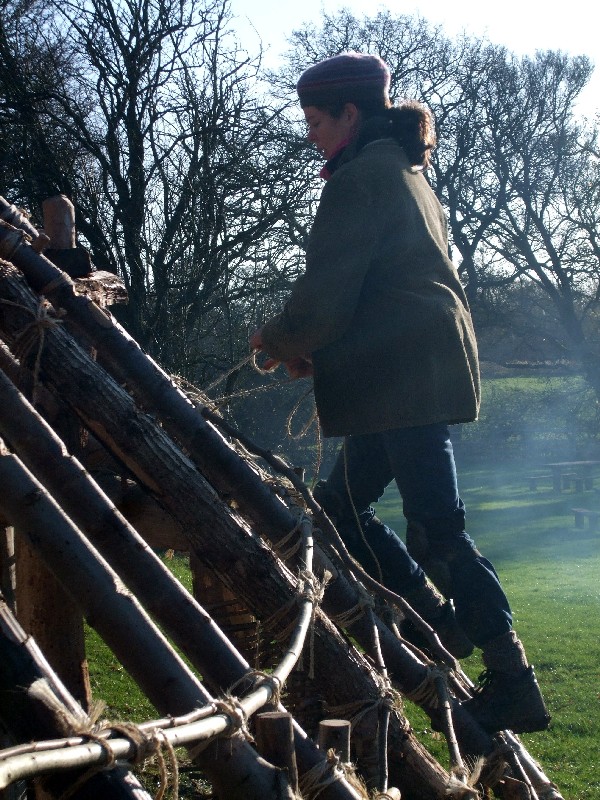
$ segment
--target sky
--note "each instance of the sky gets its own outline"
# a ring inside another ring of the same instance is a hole
[[[571,55],[587,55],[596,65],[595,74],[582,99],[581,106],[583,113],[600,108],[600,39],[593,0],[571,0],[566,6],[554,7],[546,0],[498,0],[494,3],[483,0],[430,0],[420,5],[411,0],[388,0],[384,4],[370,0],[245,0],[230,0],[231,11],[236,18],[236,28],[242,45],[251,53],[261,40],[266,51],[265,64],[276,67],[280,54],[286,50],[286,37],[304,22],[314,21],[318,24],[322,10],[332,14],[344,6],[358,16],[373,15],[382,7],[396,14],[418,14],[434,24],[441,24],[448,35],[455,35],[463,31],[475,36],[485,35],[492,43],[504,45],[518,55],[533,55],[536,50],[560,50]]]

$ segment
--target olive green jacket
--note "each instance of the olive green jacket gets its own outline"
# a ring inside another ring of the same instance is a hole
[[[282,312],[265,324],[262,333],[264,350],[281,362],[306,353],[313,358],[315,398],[323,432],[327,436],[361,434],[441,422],[454,423],[477,419],[480,391],[476,342],[467,301],[455,268],[448,256],[447,225],[443,210],[422,172],[411,167],[402,148],[392,139],[379,139],[366,145],[353,159],[339,167],[325,185],[308,242],[305,272],[296,282]]]

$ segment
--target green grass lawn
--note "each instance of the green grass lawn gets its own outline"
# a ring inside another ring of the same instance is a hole
[[[130,721],[135,723],[162,718],[162,714],[157,711],[94,630],[86,626],[86,648],[88,659],[92,692],[94,697],[102,700],[106,705],[102,718],[107,720]],[[209,795],[207,782],[195,767],[190,763],[185,749],[181,748],[177,750],[179,765],[179,799],[184,800],[195,800]],[[163,560],[189,592],[192,588],[192,581],[187,557],[181,554],[174,554],[170,551],[162,555]],[[160,783],[157,763],[155,759],[144,764],[140,776],[145,787],[151,795],[157,791]]]
[[[510,466],[496,469],[464,469],[458,475],[467,510],[468,529],[483,553],[495,564],[513,607],[516,628],[533,663],[553,718],[550,731],[521,737],[530,753],[538,760],[546,774],[557,783],[566,800],[594,800],[600,797],[600,663],[600,532],[575,529],[571,507],[600,508],[600,493],[589,491],[577,494],[567,490],[558,496],[550,490],[550,480],[536,492],[530,492],[526,478],[532,468]],[[141,721],[159,716],[92,631],[89,636],[91,678],[95,695],[110,703],[106,716]],[[441,763],[445,763],[445,745],[428,727],[429,719],[412,707],[406,709],[417,732]],[[397,489],[391,486],[378,506],[378,514],[401,534],[404,526]],[[189,571],[183,558],[166,560],[181,580],[189,586]],[[475,679],[482,667],[476,654],[462,664],[470,676]]]
[[[536,492],[530,492],[526,478],[532,469],[511,466],[497,469],[466,469],[459,473],[461,492],[467,508],[468,530],[483,553],[494,563],[512,605],[516,628],[525,645],[553,717],[549,732],[521,736],[529,752],[539,761],[547,775],[556,782],[566,800],[593,800],[600,797],[600,533],[574,529],[573,507],[600,509],[600,494],[595,491],[552,493],[549,481]],[[401,534],[404,527],[397,490],[391,486],[378,507],[378,514]],[[481,665],[475,654],[463,664],[471,677],[476,677]],[[427,719],[414,715],[413,724],[426,730]]]

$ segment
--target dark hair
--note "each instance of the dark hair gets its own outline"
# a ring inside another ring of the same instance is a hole
[[[430,110],[423,104],[415,100],[407,100],[398,105],[386,109],[384,113],[386,119],[390,121],[390,133],[403,147],[410,162],[414,166],[420,166],[426,169],[430,163],[431,154],[437,142],[434,119]]]
[[[379,99],[373,103],[363,102],[356,105],[362,116],[362,122],[357,139],[358,150],[377,138],[392,137],[403,147],[411,165],[427,169],[430,163],[431,154],[437,143],[434,120],[431,111],[423,104],[415,100],[405,100],[395,106],[382,104]],[[338,101],[317,107],[337,119],[341,116],[347,102]]]

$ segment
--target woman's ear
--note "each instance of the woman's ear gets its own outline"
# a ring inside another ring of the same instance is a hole
[[[346,103],[344,107],[343,113],[346,120],[350,125],[355,126],[359,125],[361,113],[358,108],[354,103]]]

